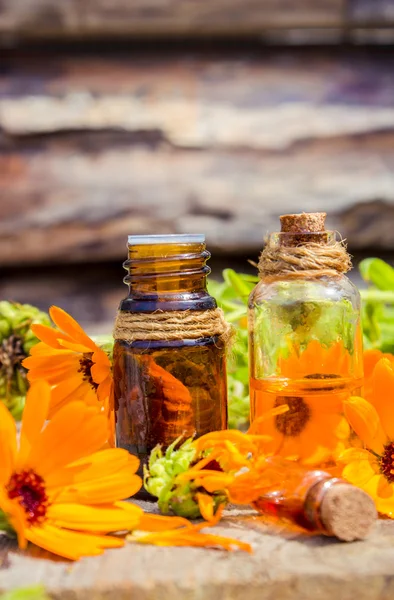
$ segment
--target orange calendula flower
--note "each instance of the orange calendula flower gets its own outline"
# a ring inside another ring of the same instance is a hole
[[[20,547],[24,548],[29,541],[47,550],[64,557],[76,560],[83,556],[101,554],[105,548],[122,546],[124,540],[104,534],[133,529],[138,525],[143,511],[138,507],[120,500],[136,493],[141,485],[141,480],[135,473],[140,461],[121,449],[110,449],[99,451],[107,437],[107,419],[97,406],[91,407],[80,401],[70,402],[56,413],[51,421],[47,422],[48,409],[51,402],[50,386],[45,381],[37,381],[32,384],[27,396],[19,443],[14,420],[4,405],[0,403],[0,523],[6,521],[17,534]]]
[[[392,361],[383,358],[376,364],[371,377],[371,392],[369,401],[360,397],[352,397],[344,402],[345,414],[351,426],[363,442],[364,448],[350,448],[344,451],[340,458],[340,462],[344,464],[342,476],[349,481],[369,493],[374,498],[378,512],[394,517],[394,371]]]
[[[255,388],[252,392],[252,402],[255,408],[252,428],[256,433],[268,435],[272,440],[264,446],[265,453],[281,455],[286,458],[302,460],[306,464],[315,465],[330,459],[338,449],[338,445],[349,437],[349,428],[343,416],[343,401],[350,395],[345,383],[350,370],[350,355],[341,341],[327,347],[323,346],[317,341],[311,341],[305,350],[293,349],[292,354],[279,360],[279,371],[286,384],[280,385],[263,380],[255,382]],[[259,416],[286,403],[289,409],[283,414],[278,414],[275,418],[263,420],[259,425]]]
[[[192,443],[196,451],[196,457],[208,452],[208,454],[176,476],[175,482],[177,486],[184,486],[183,491],[192,496],[197,503],[201,515],[209,522],[217,516],[218,512],[227,502],[243,504],[248,504],[257,498],[268,489],[279,482],[280,478],[276,469],[271,466],[263,453],[262,446],[267,443],[267,436],[243,433],[238,431],[231,430],[208,433]],[[289,407],[285,405],[276,408],[259,418],[259,422],[272,418],[287,411]]]
[[[23,366],[29,370],[28,375],[29,382],[33,382],[39,379],[45,379],[53,388],[49,413],[49,419],[53,416],[55,412],[72,400],[82,400],[88,405],[96,406],[98,402],[109,411],[113,387],[111,363],[105,351],[99,348],[70,315],[58,307],[53,306],[50,310],[50,315],[57,328],[48,327],[43,325],[32,325],[33,332],[42,341],[31,349],[31,356],[23,361]]]
[[[363,395],[367,400],[371,399],[373,394],[372,379],[373,373],[376,366],[379,361],[383,358],[387,359],[394,366],[394,356],[387,353],[383,353],[377,349],[370,349],[363,352],[364,374],[364,378]]]

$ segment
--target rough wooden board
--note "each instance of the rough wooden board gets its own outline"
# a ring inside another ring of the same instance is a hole
[[[0,33],[12,33],[34,38],[46,36],[55,36],[120,35],[124,34],[143,35],[150,34],[161,35],[180,35],[191,34],[198,35],[236,33],[260,33],[266,28],[274,27],[321,26],[337,26],[342,24],[344,13],[344,0],[299,0],[295,1],[285,0],[219,0],[212,2],[205,0],[136,0],[132,2],[125,0],[59,0],[55,2],[48,0],[3,0],[0,11]]]
[[[178,147],[191,148],[244,148],[255,150],[281,151],[301,142],[394,129],[394,51],[323,51],[294,49],[290,51],[234,52],[229,55],[175,54],[159,57],[149,54],[101,56],[34,55],[22,54],[5,59],[0,77],[0,126],[7,137],[4,143],[22,135],[56,134],[60,132],[118,130],[129,133],[150,132]]]
[[[307,29],[321,28],[321,40],[326,40],[324,29],[348,30],[353,27],[364,26],[384,27],[394,22],[394,10],[392,0],[269,0],[216,0],[212,2],[205,0],[135,0],[131,2],[124,0],[57,0],[3,0],[0,9],[0,37],[11,34],[22,39],[59,38],[79,38],[111,36],[192,36],[249,35],[270,36],[270,30],[280,29],[303,30],[303,34],[308,40]],[[287,38],[287,43],[292,43],[291,38]]]
[[[152,150],[141,148],[109,148],[86,153],[71,145],[49,145],[44,152],[0,155],[0,195],[8,201],[0,205],[0,256],[2,265],[39,262],[96,261],[102,259],[125,260],[127,233],[206,232],[208,246],[212,251],[242,253],[255,258],[262,247],[266,232],[278,229],[278,214],[289,212],[329,210],[329,224],[349,239],[352,248],[393,248],[392,228],[394,209],[394,134],[300,146],[289,153],[267,155],[242,151],[231,153],[223,151],[181,151],[165,146]]]
[[[267,231],[277,227],[279,213],[306,210],[329,210],[331,226],[340,230],[349,240],[351,248],[393,248],[392,227],[394,196],[394,52],[366,54],[362,52],[268,52],[263,56],[239,52],[229,57],[200,55],[154,57],[150,55],[87,57],[24,55],[6,59],[0,81],[0,209],[0,265],[57,261],[123,260],[127,233],[204,231],[211,249],[216,252],[237,252],[256,257]]]
[[[162,548],[129,544],[124,549],[108,551],[102,556],[82,560],[76,564],[50,560],[44,552],[41,559],[0,550],[0,591],[42,582],[55,600],[103,600],[109,598],[119,600],[212,600],[331,600],[335,598],[344,600],[392,600],[394,592],[394,522],[380,521],[367,541],[346,544],[319,537],[308,537],[297,531],[289,532],[247,512],[234,509],[227,514],[229,518],[213,529],[217,533],[238,538],[251,543],[255,552],[251,555],[239,552],[230,554],[214,550],[186,548]]]

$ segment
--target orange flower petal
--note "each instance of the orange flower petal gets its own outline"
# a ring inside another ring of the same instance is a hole
[[[18,539],[18,544],[21,549],[25,548],[27,544],[25,532],[26,528],[26,520],[24,511],[17,500],[10,500],[4,489],[0,487],[0,509],[5,515],[10,525],[14,530]]]
[[[350,463],[345,466],[343,470],[342,475],[346,480],[355,485],[364,489],[364,487],[376,474],[369,461],[370,460],[358,460]]]
[[[369,460],[371,456],[370,452],[368,450],[361,448],[348,448],[339,456],[338,460],[343,463],[349,463],[355,461],[365,460]]]
[[[91,374],[94,381],[99,384],[104,382],[107,377],[110,367],[109,359],[107,364],[103,362],[93,364],[91,368]],[[95,357],[97,357],[97,352],[92,355],[92,360],[95,361]]]
[[[248,434],[258,434],[262,423],[268,421],[272,419],[276,416],[280,415],[289,411],[289,407],[288,404],[284,404],[270,409],[263,414],[255,419],[248,430]]]
[[[389,483],[384,475],[381,475],[377,486],[377,496],[386,500],[394,499],[394,487],[392,483]]]
[[[249,552],[253,551],[250,544],[235,539],[209,534],[202,533],[198,530],[193,531],[190,527],[182,530],[174,530],[155,533],[149,533],[139,532],[127,537],[128,541],[137,541],[138,543],[149,544],[160,546],[181,546],[221,548],[230,551],[237,549]]]
[[[99,479],[122,472],[126,469],[128,473],[134,476],[139,466],[139,460],[135,457],[131,455],[125,450],[119,448],[115,449],[111,448],[97,452],[74,462],[61,469],[57,469],[51,472],[46,475],[46,483],[52,495],[55,495],[60,500],[59,489],[66,491],[73,488],[74,484],[77,489],[80,484],[85,485],[91,484],[93,488]],[[123,494],[118,494],[117,499],[121,498]],[[111,486],[110,490],[113,495],[114,491]]]
[[[60,339],[72,341],[70,337],[48,326],[43,325],[39,324],[32,324],[31,329],[38,339],[45,344],[49,346],[54,349],[61,349],[61,346],[59,342]]]
[[[49,418],[52,419],[54,414],[64,406],[73,400],[85,400],[85,391],[88,392],[90,388],[89,382],[84,382],[80,374],[76,374],[69,379],[63,381],[52,389],[51,401],[49,413]]]
[[[364,376],[366,380],[371,377],[374,369],[377,363],[385,356],[380,350],[374,349],[364,350],[363,356],[364,370]]]
[[[51,393],[49,384],[43,380],[39,380],[33,383],[27,393],[25,406],[23,414],[20,441],[20,446],[18,458],[18,466],[20,467],[26,459],[32,447],[35,443],[39,436],[47,418],[48,410],[51,397]]]
[[[97,349],[96,345],[77,322],[66,312],[60,308],[55,306],[52,306],[49,311],[52,319],[59,329],[65,332],[73,340],[80,344],[89,348],[93,351]]]
[[[61,489],[59,493],[55,493],[56,502],[62,503],[101,504],[113,502],[117,500],[131,497],[140,490],[142,483],[141,478],[133,473],[126,465],[125,468],[115,473],[100,476],[96,479],[89,478],[85,481],[74,483],[68,487]],[[76,477],[82,478],[86,471],[82,471]]]
[[[7,483],[15,463],[17,450],[16,441],[16,429],[15,422],[9,411],[0,400],[0,485]]]
[[[100,449],[104,444],[107,438],[107,420],[104,415],[99,413],[97,409],[87,406],[81,402],[71,402],[58,411],[38,438],[27,459],[27,464],[43,476],[72,462]]]
[[[48,382],[51,386],[55,386],[64,382],[66,382],[75,375],[78,369],[79,364],[75,361],[70,362],[69,364],[58,368],[54,368],[50,370],[46,368],[45,369],[37,368],[32,368],[27,374],[28,381],[31,383],[35,381],[43,379]]]
[[[75,355],[72,351],[67,351],[57,350],[59,351],[42,352],[40,355],[27,357],[23,362],[23,366],[28,369],[40,369],[49,371],[67,367],[75,362]],[[48,346],[46,346],[47,350]]]
[[[378,474],[374,473],[373,477],[372,477],[361,487],[375,500],[378,510],[382,512],[386,512],[386,510],[382,511],[380,503],[387,506],[391,504],[391,512],[394,508],[394,488],[393,484],[388,483],[386,479],[382,474]]]
[[[344,401],[344,413],[350,425],[365,444],[368,449],[372,450],[378,454],[381,454],[387,439],[380,423],[379,416],[373,405],[366,400],[360,397],[352,397]]]
[[[201,514],[204,519],[209,522],[212,521],[214,514],[214,504],[212,496],[206,494],[200,493],[196,493],[196,497]]]
[[[234,480],[234,476],[225,473],[215,472],[209,473],[206,475],[202,470],[202,474],[200,477],[196,477],[195,481],[195,485],[198,487],[202,486],[207,491],[212,493],[218,491],[226,490],[227,487],[232,484]]]
[[[100,532],[104,533],[129,530],[134,529],[139,523],[143,510],[135,505],[128,505],[127,509],[111,505],[93,505],[87,506],[78,504],[67,503],[63,504],[55,503],[48,508],[47,517],[54,522],[56,526],[68,529],[72,529],[81,530],[89,532]]]
[[[394,441],[394,372],[391,363],[386,359],[381,359],[376,365],[372,377],[372,396],[371,401],[380,417],[380,421],[389,439]]]
[[[101,450],[84,458],[77,460],[70,464],[70,467],[79,466],[84,466],[85,468],[83,476],[77,478],[77,481],[86,481],[90,478],[94,478],[121,470],[126,466],[132,473],[136,473],[139,467],[140,461],[136,456],[132,455],[125,449],[117,448],[115,451],[112,449]]]
[[[221,448],[217,448],[213,451],[207,456],[199,461],[191,467],[188,469],[187,473],[193,473],[200,470],[204,469],[206,465],[207,465],[217,458],[221,454],[222,450]],[[183,474],[180,474],[179,477],[182,477]],[[196,476],[198,476],[197,473]]]
[[[113,388],[113,380],[111,376],[109,376],[101,383],[100,383],[98,388],[96,392],[99,402],[104,404],[108,399],[112,404]]]
[[[122,547],[124,543],[123,539],[101,535],[95,535],[79,532],[64,530],[48,522],[40,526],[33,526],[26,531],[26,535],[29,541],[51,552],[71,560],[77,560],[84,556],[92,556],[102,554],[105,548],[115,548]]]
[[[84,354],[89,353],[89,355],[92,351],[92,348],[83,344],[73,342],[65,341],[60,341],[61,347],[62,347],[66,349],[77,353]]]
[[[138,525],[138,530],[149,532],[155,532],[166,531],[183,527],[193,527],[191,523],[186,519],[181,517],[171,516],[166,516],[143,513],[143,514]]]

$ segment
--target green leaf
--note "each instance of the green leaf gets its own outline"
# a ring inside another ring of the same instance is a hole
[[[243,302],[247,303],[250,293],[254,286],[250,284],[246,283],[245,279],[242,277],[232,269],[225,269],[223,272],[223,276],[224,280],[228,285],[232,287],[237,295]]]
[[[382,290],[374,288],[370,288],[368,289],[360,290],[361,299],[365,302],[371,302],[383,304],[387,303],[390,304],[394,304],[394,290]]]
[[[0,595],[0,600],[50,600],[49,596],[43,586],[40,584],[38,585],[15,589]]]
[[[380,290],[394,290],[394,270],[391,266],[381,259],[377,258],[369,258],[364,260],[360,263],[359,267],[361,275],[365,281],[374,285]]]

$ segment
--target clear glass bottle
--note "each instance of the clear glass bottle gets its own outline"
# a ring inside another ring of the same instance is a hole
[[[116,434],[117,446],[126,449],[140,458],[145,464],[152,449],[159,443],[165,448],[179,437],[200,436],[211,431],[225,429],[227,425],[227,395],[225,347],[217,336],[192,339],[171,340],[170,336],[163,334],[163,340],[136,340],[131,343],[117,340],[114,347],[114,379]],[[216,308],[216,300],[207,293],[206,279],[211,269],[205,264],[211,255],[206,249],[204,235],[164,235],[130,236],[128,240],[129,259],[123,265],[130,272],[123,281],[129,285],[129,295],[120,303],[120,311],[132,313],[152,313],[157,310],[168,311],[208,311]]]
[[[288,404],[289,411],[258,425],[258,432],[270,435],[273,439],[267,446],[267,451],[311,465],[325,466],[333,464],[338,454],[350,445],[360,445],[343,415],[342,402],[347,396],[360,394],[363,374],[359,292],[346,276],[338,272],[330,276],[313,274],[308,270],[304,276],[288,274],[264,275],[249,297],[248,323],[250,340],[250,375],[251,421],[255,422],[266,411],[282,404]],[[319,229],[297,227],[297,218],[305,215],[291,215],[296,219],[289,231],[283,224],[288,222],[282,216],[282,233],[271,234],[269,242],[271,249],[312,244],[331,245],[335,242],[335,233]]]

